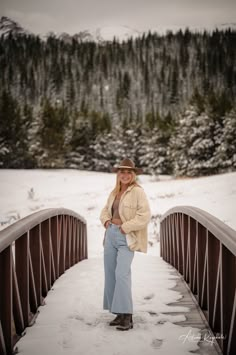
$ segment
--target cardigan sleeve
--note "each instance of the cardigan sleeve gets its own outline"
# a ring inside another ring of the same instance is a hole
[[[148,201],[145,192],[141,188],[140,191],[138,199],[138,205],[135,217],[128,221],[124,222],[121,226],[124,232],[127,234],[133,231],[136,231],[141,230],[145,228],[149,222],[151,218],[151,213]]]
[[[111,219],[112,216],[111,215],[108,209],[109,200],[111,195],[110,194],[107,200],[106,204],[102,210],[100,214],[100,220],[105,227],[105,222]]]

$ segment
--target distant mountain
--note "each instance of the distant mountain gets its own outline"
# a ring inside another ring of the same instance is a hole
[[[49,36],[54,36],[68,43],[75,39],[79,42],[88,42],[93,41],[98,42],[111,41],[115,38],[118,40],[126,40],[131,37],[135,38],[142,35],[142,32],[131,28],[127,26],[109,26],[105,27],[99,28],[93,31],[84,30],[77,33],[71,35],[65,32],[59,33],[49,32],[41,38],[45,39]]]
[[[134,38],[142,35],[143,32],[132,28],[128,26],[124,25],[120,26],[108,26],[100,28],[97,29],[93,35],[96,41],[97,40],[113,40],[114,38],[118,39],[127,40],[127,39],[132,37]]]
[[[217,27],[220,29],[226,29],[227,28],[236,29],[236,23],[223,23],[219,26]]]
[[[26,30],[16,22],[5,16],[2,16],[0,19],[0,36],[7,36],[11,33],[13,35],[17,35],[30,34],[30,32]]]
[[[0,36],[7,36],[11,33],[13,35],[25,35],[23,34],[39,35],[42,40],[46,40],[50,36],[54,36],[67,43],[71,43],[73,39],[79,42],[89,42],[93,41],[98,42],[111,41],[115,38],[120,41],[124,41],[131,37],[134,38],[141,36],[149,31],[143,31],[132,28],[126,25],[116,26],[108,26],[99,28],[93,31],[85,30],[79,32],[74,34],[69,34],[65,32],[56,32],[50,31],[45,34],[39,34],[33,33],[23,28],[20,24],[6,16],[2,16],[0,19]],[[173,32],[177,32],[181,28],[178,26],[173,26],[169,27],[161,26],[157,26],[149,30],[153,33],[156,32],[162,35],[171,30]],[[223,24],[214,25],[216,26],[210,30],[218,28],[220,30],[224,30],[227,28],[236,29],[236,23],[221,23]],[[209,29],[203,27],[201,28],[196,28],[191,26],[182,26],[182,31],[189,27],[189,30],[194,32],[197,31],[202,32]]]
[[[125,26],[110,26],[99,28],[94,31],[90,31],[86,30],[71,35],[65,32],[58,33],[51,31],[47,33],[39,36],[45,41],[49,36],[54,36],[66,42],[70,43],[75,38],[78,42],[97,41],[95,42],[112,41],[113,38],[125,40],[131,37],[135,38],[136,37],[142,34],[142,32],[124,25]],[[34,34],[23,28],[20,24],[13,20],[3,15],[0,19],[0,35],[7,36],[11,33],[11,34],[15,35],[28,34]]]

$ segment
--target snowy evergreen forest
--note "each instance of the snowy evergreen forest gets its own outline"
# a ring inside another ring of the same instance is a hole
[[[187,30],[161,35],[151,32],[137,38],[131,38],[125,41],[95,41],[67,35],[59,38],[53,34],[44,39],[32,34],[25,33],[4,35],[0,37],[0,168],[74,168],[101,171],[110,171],[111,167],[125,156],[133,158],[138,166],[142,166],[147,174],[172,174],[176,176],[199,176],[236,170],[236,31],[230,29],[219,31],[194,33]]]

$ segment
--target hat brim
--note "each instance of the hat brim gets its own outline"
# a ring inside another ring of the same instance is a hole
[[[112,168],[112,172],[117,172],[122,169],[132,170],[133,171],[138,175],[138,174],[142,174],[143,173],[143,169],[139,168],[136,168],[135,166],[135,168],[127,166],[121,166],[117,167],[114,167]]]

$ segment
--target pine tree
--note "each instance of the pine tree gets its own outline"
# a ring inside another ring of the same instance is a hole
[[[65,36],[62,40],[51,34],[45,42],[35,35],[0,37],[0,95],[7,91],[13,100],[13,114],[8,113],[16,125],[22,127],[22,138],[18,138],[25,160],[18,159],[16,163],[24,166],[30,162],[30,157],[25,154],[26,147],[31,143],[30,154],[36,156],[40,166],[63,166],[78,161],[81,168],[91,168],[92,157],[90,147],[101,134],[106,135],[110,133],[122,154],[130,153],[137,160],[139,149],[137,144],[141,139],[145,140],[149,130],[158,129],[157,140],[151,148],[165,144],[173,133],[172,129],[167,133],[168,112],[176,120],[186,108],[191,97],[197,120],[209,121],[209,132],[205,126],[200,139],[199,124],[193,124],[200,140],[192,145],[193,157],[187,156],[199,166],[196,171],[191,166],[192,170],[183,172],[187,174],[204,174],[224,169],[219,154],[223,132],[229,124],[224,121],[235,104],[236,86],[236,32],[232,30],[195,33],[187,31],[170,32],[162,36],[155,33],[144,34],[135,39],[122,41],[102,42],[85,41],[77,36]],[[214,145],[211,150],[208,145],[206,151],[207,161],[204,166],[201,156],[201,145],[196,153],[193,148],[203,143],[203,139],[209,139],[210,134]],[[24,123],[24,104],[32,108],[33,121],[30,129]],[[40,104],[42,98],[47,101],[51,109],[45,107],[45,121],[42,115],[43,110]],[[80,119],[73,133],[72,129],[74,117],[79,112]],[[6,157],[6,138],[1,143],[1,153]],[[12,140],[7,146],[8,151],[16,149]],[[116,136],[118,124],[122,134]],[[65,125],[62,118],[67,117]],[[145,144],[151,144],[148,138]],[[58,97],[63,104],[58,104]],[[51,135],[53,144],[49,142]],[[164,137],[164,143],[159,141]],[[103,146],[101,139],[101,151]]]
[[[140,147],[139,152],[140,157],[139,158],[140,165],[144,168],[145,172],[154,175],[172,174],[172,170],[170,158],[169,136],[159,128],[157,127],[151,130],[144,131],[139,143]]]
[[[41,123],[39,129],[39,134],[41,142],[41,146],[43,150],[43,155],[39,159],[39,166],[46,167],[63,167],[65,155],[67,151],[65,141],[66,135],[66,131],[68,127],[69,120],[68,113],[63,103],[58,103],[54,108],[47,99],[43,104],[40,115]]]
[[[218,146],[215,153],[215,159],[218,163],[219,167],[219,172],[225,172],[232,171],[236,170],[236,110],[232,109],[229,113],[224,116],[223,121],[223,127],[221,130],[221,134],[219,138]]]
[[[28,152],[29,146],[28,131],[31,125],[32,119],[32,115],[31,111],[27,105],[24,106],[23,112],[22,113],[18,103],[9,93],[3,92],[0,98],[0,166],[6,168],[25,168],[34,167],[35,164],[33,159]]]
[[[194,176],[210,174],[218,172],[215,160],[213,159],[215,148],[214,140],[211,133],[214,132],[214,122],[206,113],[197,114],[196,108],[192,106],[185,111],[179,122],[179,124],[176,130],[176,134],[172,137],[170,142],[171,154],[174,164],[174,174],[178,176],[186,175],[187,176]]]

